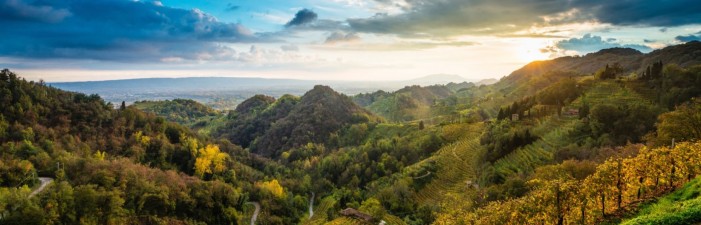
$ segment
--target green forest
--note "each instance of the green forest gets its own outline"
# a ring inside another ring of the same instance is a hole
[[[446,224],[701,224],[701,111],[701,42],[694,41],[645,53],[631,49],[613,48],[586,55],[531,62],[491,85],[476,85],[469,82],[427,86],[409,86],[392,92],[380,91],[349,96],[319,84],[301,96],[283,95],[277,98],[258,94],[241,102],[232,110],[219,111],[189,99],[112,104],[98,96],[61,90],[41,81],[30,81],[6,68],[0,74],[0,224],[252,224]]]

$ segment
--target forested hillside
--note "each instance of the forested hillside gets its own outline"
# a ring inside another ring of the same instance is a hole
[[[452,83],[445,85],[436,85],[424,87],[418,86],[409,86],[391,93],[380,91],[372,93],[354,95],[353,100],[360,105],[367,108],[374,113],[392,121],[411,121],[423,119],[429,119],[440,113],[441,108],[435,107],[441,99],[447,102],[454,101],[456,98],[449,98],[457,92],[475,86],[471,83]]]
[[[134,102],[133,106],[145,112],[153,113],[164,118],[168,121],[186,125],[192,124],[203,119],[210,119],[217,116],[219,113],[213,109],[193,100],[185,99],[172,99],[174,100],[156,101],[140,101]]]
[[[131,106],[108,104],[98,96],[63,91],[39,82],[25,81],[7,69],[0,72],[0,142],[2,147],[0,168],[0,224],[249,224],[254,217],[257,224],[386,224],[634,224],[689,224],[701,221],[697,208],[701,167],[701,42],[690,42],[645,54],[632,49],[615,48],[585,55],[530,63],[494,84],[477,86],[467,83],[426,86],[409,86],[394,92],[381,91],[353,96],[342,95],[327,86],[318,85],[301,96],[286,95],[276,98],[259,94],[239,103],[234,110],[219,113],[191,100],[139,102]],[[39,178],[53,180],[44,190],[39,189]]]
[[[284,150],[303,146],[309,143],[321,143],[335,147],[339,146],[338,134],[340,130],[354,124],[380,121],[376,117],[350,100],[350,98],[337,92],[326,86],[318,85],[299,98],[289,95],[283,96],[277,100],[271,97],[259,95],[242,102],[235,110],[229,113],[227,124],[218,131],[219,136],[226,137],[234,143],[250,148],[255,153],[265,156],[276,158]]]

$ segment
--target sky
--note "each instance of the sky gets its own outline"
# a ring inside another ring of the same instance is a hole
[[[157,1],[136,0],[0,0],[0,67],[10,69],[30,80],[42,79],[49,82],[123,79],[150,77],[190,77],[213,76],[282,78],[323,80],[406,80],[433,74],[455,74],[474,80],[503,77],[529,62],[571,55],[581,55],[612,47],[625,47],[647,52],[663,47],[701,39],[701,4],[694,0],[365,0],[168,0]]]

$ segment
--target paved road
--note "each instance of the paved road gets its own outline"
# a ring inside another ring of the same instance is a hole
[[[29,195],[30,198],[43,191],[49,184],[53,182],[53,179],[48,177],[40,177],[37,179],[39,179],[41,183],[40,186]]]
[[[260,208],[261,208],[260,204],[257,202],[247,202],[247,204],[251,204],[254,205],[255,208],[253,216],[252,216],[250,225],[255,225],[255,223],[260,212]]]

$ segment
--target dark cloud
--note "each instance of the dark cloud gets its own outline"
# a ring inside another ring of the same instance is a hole
[[[578,8],[582,12],[590,11],[594,19],[604,23],[610,23],[614,25],[656,26],[676,26],[701,23],[701,4],[695,0],[631,0],[619,1],[597,0],[576,0],[572,2],[574,7]]]
[[[648,52],[652,50],[650,47],[644,45],[630,44],[622,44],[614,42],[615,40],[608,39],[604,40],[602,37],[589,34],[587,34],[580,38],[574,38],[563,40],[556,42],[554,46],[550,46],[546,48],[541,50],[541,52],[556,52],[559,50],[568,50],[575,51],[582,54],[587,53],[596,52],[602,49],[621,47],[622,48],[630,48],[638,50],[642,52]]]
[[[333,32],[326,38],[325,43],[328,44],[333,44],[347,42],[352,42],[359,41],[360,37],[355,33],[354,33]]]
[[[376,0],[379,4],[384,4],[405,9],[403,13],[391,15],[381,14],[368,18],[350,19],[348,21],[351,27],[359,32],[388,33],[410,36],[420,35],[445,36],[464,34],[507,34],[524,30],[533,26],[555,25],[576,22],[596,21],[618,25],[655,26],[674,26],[701,23],[701,5],[693,0],[632,0],[620,1],[598,0],[570,0],[566,1],[552,0],[473,0],[469,1],[461,0]]]
[[[314,21],[318,18],[317,14],[311,10],[307,9],[302,9],[296,13],[294,18],[288,22],[285,26],[288,27],[299,26],[303,25],[308,24]]]
[[[226,9],[224,10],[229,11],[235,11],[241,8],[240,7],[239,5],[235,5],[231,3],[228,3]]]
[[[24,9],[23,13],[15,13],[24,17],[0,16],[0,25],[6,33],[13,35],[4,35],[3,43],[0,47],[0,56],[39,58],[68,58],[125,61],[154,61],[166,59],[213,59],[231,54],[233,50],[218,43],[235,43],[260,41],[254,34],[241,24],[220,22],[215,18],[197,9],[187,10],[163,6],[159,1],[90,0],[35,1],[25,0],[7,0],[0,3],[0,10],[5,11],[9,9]],[[40,1],[44,5],[36,5]]]
[[[67,9],[61,8],[56,8],[50,5],[34,3],[30,4],[19,0],[4,0],[4,2],[0,2],[0,15],[2,20],[17,21],[32,21],[54,23],[61,21],[72,14]]]
[[[696,32],[698,33],[686,35],[682,35],[675,37],[676,40],[682,42],[699,41],[701,41],[701,32]]]

